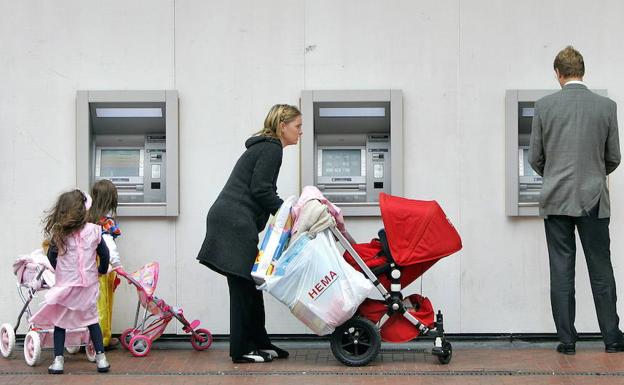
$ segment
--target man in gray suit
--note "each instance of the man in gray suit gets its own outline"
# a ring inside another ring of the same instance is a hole
[[[569,45],[557,55],[554,61],[554,68],[562,90],[538,100],[535,106],[529,154],[529,161],[534,170],[544,177],[540,203],[540,215],[544,216],[545,228],[550,265],[551,304],[555,324],[560,342],[556,351],[565,354],[575,354],[576,330],[574,326],[575,316],[575,228],[577,228],[587,263],[595,306],[606,352],[624,352],[624,338],[620,329],[616,306],[616,288],[610,256],[609,218],[610,214],[610,204],[606,176],[616,169],[620,162],[620,155],[616,108],[616,102],[591,92],[582,81],[585,69],[582,55]]]

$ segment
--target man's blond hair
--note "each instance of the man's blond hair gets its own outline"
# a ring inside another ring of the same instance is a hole
[[[565,78],[576,77],[580,78],[584,76],[585,69],[583,57],[580,52],[579,52],[571,46],[567,46],[556,55],[554,62],[554,69],[558,70],[560,76]]]

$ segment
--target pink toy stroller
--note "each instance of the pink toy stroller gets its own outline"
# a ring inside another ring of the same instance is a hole
[[[0,352],[5,357],[10,357],[15,347],[15,334],[21,322],[22,317],[26,312],[28,321],[32,316],[30,304],[38,292],[51,288],[55,283],[54,270],[42,250],[38,249],[28,255],[24,255],[17,258],[13,265],[13,270],[17,280],[18,293],[24,305],[17,318],[16,326],[12,327],[9,323],[5,323],[0,326]],[[41,362],[41,349],[53,347],[53,325],[37,325],[29,323],[29,329],[24,340],[24,357],[27,364],[33,367]],[[77,353],[81,346],[86,346],[86,354],[89,361],[94,362],[96,353],[90,340],[88,328],[67,329],[65,345],[68,352],[72,354]]]
[[[153,261],[130,275],[121,269],[116,270],[119,275],[126,279],[128,283],[136,287],[139,298],[135,318],[134,327],[124,330],[120,338],[121,345],[137,357],[143,357],[149,353],[153,341],[161,336],[171,319],[175,318],[182,323],[184,332],[191,333],[191,344],[195,350],[201,351],[209,348],[212,343],[212,335],[207,329],[197,328],[201,322],[197,320],[190,322],[184,317],[182,309],[168,305],[164,300],[154,296],[159,274],[159,264]],[[139,314],[142,306],[144,310],[142,318],[139,323]]]
[[[345,259],[370,279],[383,297],[383,301],[368,299],[361,304],[355,316],[335,330],[330,339],[332,352],[339,361],[350,366],[366,365],[375,358],[380,349],[382,339],[389,342],[408,342],[420,335],[434,336],[434,345],[432,352],[443,365],[449,363],[452,356],[452,346],[444,337],[443,316],[439,310],[435,316],[430,300],[417,294],[405,296],[401,290],[422,275],[439,260],[461,249],[461,238],[436,201],[420,201],[401,198],[381,193],[379,199],[381,214],[385,228],[379,231],[379,237],[366,244],[352,244],[334,227],[331,231],[345,249]]]

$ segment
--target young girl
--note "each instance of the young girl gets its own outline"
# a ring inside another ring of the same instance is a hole
[[[115,222],[116,210],[118,202],[117,190],[113,183],[108,180],[99,180],[92,186],[91,193],[93,201],[87,215],[87,221],[98,225],[102,227],[102,238],[105,242],[108,248],[110,257],[110,263],[114,270],[122,268],[115,240],[122,233]],[[99,287],[100,293],[97,304],[100,325],[102,330],[104,348],[113,347],[119,343],[119,339],[111,338],[112,330],[112,314],[114,291],[119,282],[115,270],[99,277]]]
[[[109,262],[109,251],[101,236],[101,227],[87,222],[86,217],[87,208],[90,204],[90,198],[78,189],[60,195],[55,204],[45,219],[44,233],[50,244],[47,255],[55,270],[56,284],[47,292],[43,306],[31,319],[31,323],[42,325],[54,325],[54,360],[47,371],[52,374],[62,374],[64,363],[63,351],[65,340],[65,330],[88,326],[89,332],[96,351],[97,372],[107,372],[110,366],[105,356],[96,304],[99,289],[98,274],[106,273]],[[100,258],[100,264],[96,267],[96,251]]]

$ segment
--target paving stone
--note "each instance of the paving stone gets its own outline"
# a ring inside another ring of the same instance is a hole
[[[536,344],[500,342],[470,343],[454,343],[453,358],[449,365],[439,365],[437,358],[432,356],[427,345],[419,344],[409,349],[384,344],[378,358],[366,367],[346,367],[333,358],[327,342],[315,343],[284,341],[278,344],[291,352],[291,358],[260,364],[233,364],[229,357],[227,343],[217,342],[207,351],[199,352],[182,347],[177,342],[157,342],[149,355],[142,358],[133,357],[129,352],[119,349],[106,352],[112,367],[108,374],[98,374],[93,363],[87,361],[84,354],[66,355],[65,376],[47,375],[47,367],[52,359],[52,351],[44,351],[42,363],[34,368],[27,366],[19,349],[11,359],[0,359],[0,384],[48,384],[52,385],[129,384],[234,384],[238,385],[257,384],[338,384],[342,385],[361,384],[463,384],[624,384],[624,354],[606,354],[601,344],[596,342],[582,342],[577,344],[577,355],[565,356],[555,352],[556,343],[544,343]]]

